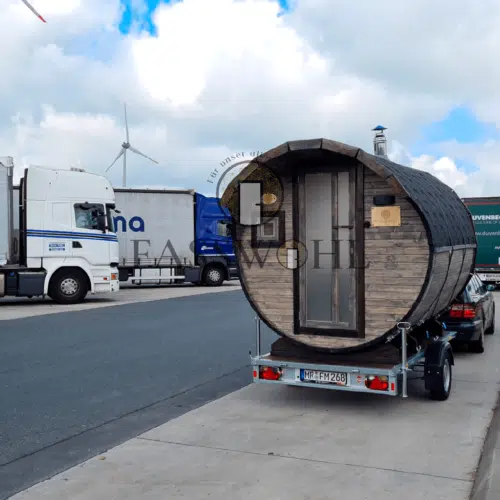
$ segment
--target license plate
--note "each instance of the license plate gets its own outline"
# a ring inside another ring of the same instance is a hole
[[[300,377],[301,381],[306,382],[322,383],[327,384],[332,384],[344,386],[348,384],[348,373],[335,372],[321,371],[301,369],[300,373]]]

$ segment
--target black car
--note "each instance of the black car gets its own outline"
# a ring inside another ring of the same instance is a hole
[[[461,344],[468,344],[470,350],[474,352],[480,353],[484,352],[484,334],[493,334],[495,329],[495,301],[492,293],[495,289],[495,285],[487,285],[482,282],[478,276],[474,274],[471,278],[462,294],[457,297],[449,309],[442,315],[440,319],[445,322],[448,330],[452,330],[457,332],[457,337],[455,342]]]

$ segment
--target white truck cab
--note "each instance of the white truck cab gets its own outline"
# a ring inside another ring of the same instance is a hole
[[[14,190],[12,180],[12,160],[3,163],[0,176],[6,178],[7,206],[5,211],[10,219],[3,223],[4,217],[0,216],[0,297],[5,295],[24,296],[49,296],[57,302],[66,304],[80,302],[89,294],[119,291],[118,268],[118,242],[113,225],[113,214],[115,206],[115,196],[111,183],[104,177],[86,172],[80,169],[62,170],[45,167],[32,166],[26,169],[20,183],[18,204],[14,203]]]

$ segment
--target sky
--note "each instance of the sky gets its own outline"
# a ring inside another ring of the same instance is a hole
[[[325,137],[372,151],[372,128],[379,124],[387,127],[389,154],[392,160],[433,173],[463,196],[500,196],[500,170],[496,162],[500,152],[500,66],[495,63],[500,45],[500,1],[484,0],[478,5],[468,0],[415,0],[410,3],[397,0],[348,2],[337,0],[30,0],[47,21],[44,25],[18,0],[4,0],[0,7],[0,54],[3,65],[0,108],[0,156],[14,156],[17,178],[25,167],[33,164],[68,168],[75,165],[109,177],[114,186],[122,187],[122,160],[106,172],[125,139],[123,102],[127,103],[131,145],[156,160],[157,164],[130,152],[127,156],[127,187],[191,188],[212,196],[225,159],[237,155],[246,159],[289,140]]]

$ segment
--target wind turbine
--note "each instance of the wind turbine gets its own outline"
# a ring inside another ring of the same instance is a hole
[[[126,104],[124,104],[125,123],[126,133],[126,142],[122,142],[122,147],[119,153],[115,159],[112,163],[106,170],[106,173],[112,167],[121,156],[123,156],[123,178],[122,182],[124,187],[126,187],[126,157],[127,149],[153,162],[158,164],[158,162],[144,154],[130,145],[129,138],[129,133],[127,117]]]
[[[27,0],[22,0],[25,5],[42,21],[45,23],[46,23],[46,21],[34,8]]]

